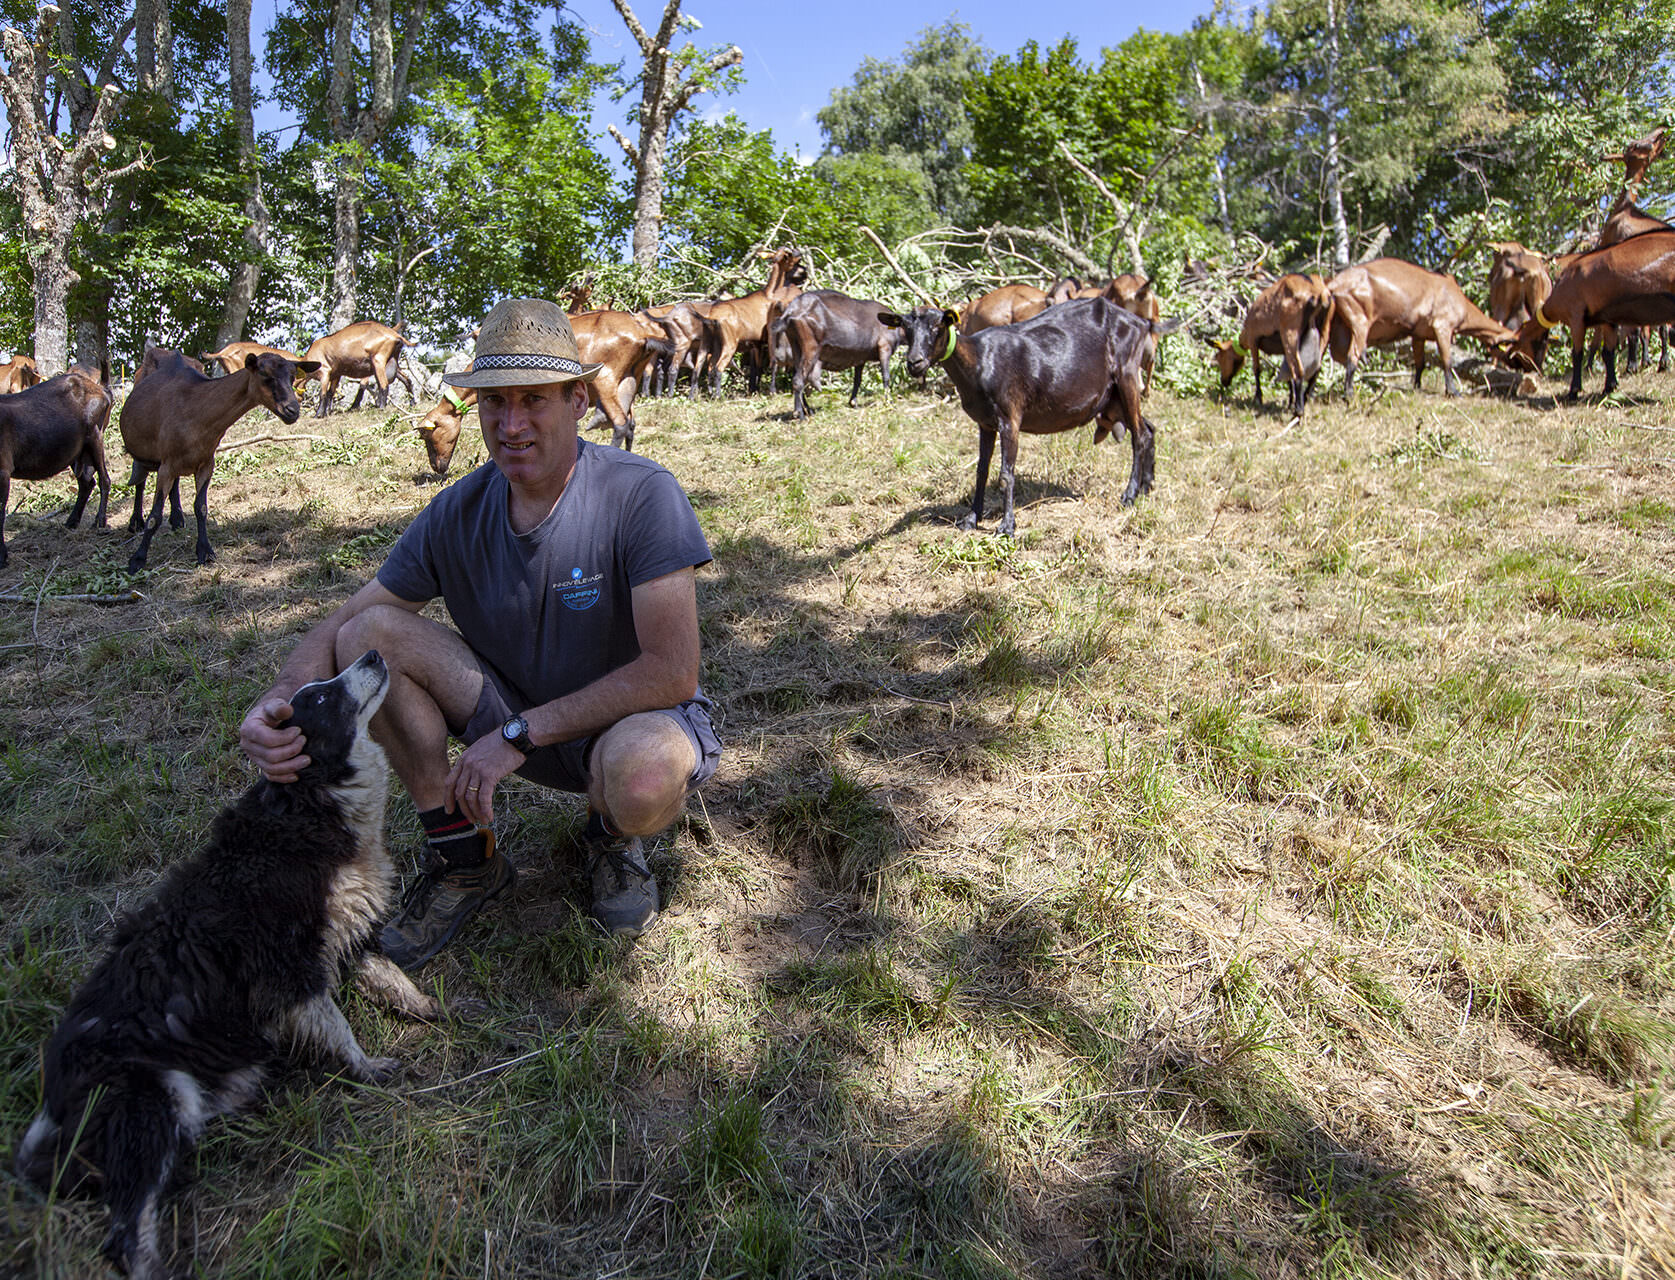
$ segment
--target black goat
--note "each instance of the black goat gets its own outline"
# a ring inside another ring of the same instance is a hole
[[[113,402],[109,388],[87,369],[77,368],[0,399],[0,568],[7,563],[4,528],[12,478],[43,481],[68,468],[78,479],[78,498],[65,526],[77,527],[96,479],[101,497],[93,526],[104,528],[110,484],[103,442]]]
[[[770,326],[769,343],[773,364],[792,364],[793,417],[800,419],[809,415],[804,392],[808,384],[822,370],[839,371],[854,368],[854,380],[849,405],[856,406],[865,364],[876,359],[880,365],[885,388],[889,388],[889,359],[905,337],[901,328],[880,323],[881,304],[868,300],[859,300],[834,290],[807,291],[787,301]]]
[[[953,381],[966,414],[977,423],[980,433],[976,483],[971,512],[960,527],[974,529],[982,516],[988,471],[997,433],[1002,447],[1001,477],[1006,509],[997,531],[1007,536],[1015,532],[1014,475],[1019,432],[1048,435],[1097,419],[1096,443],[1103,440],[1119,422],[1130,431],[1133,469],[1121,500],[1127,505],[1152,488],[1155,428],[1141,413],[1141,367],[1149,338],[1173,331],[1180,323],[1143,320],[1102,297],[1062,303],[1025,322],[986,329],[968,337],[959,336],[955,311],[924,307],[906,315],[880,313],[880,324],[905,328],[908,336],[907,368],[914,377],[921,376],[933,362],[940,362]]]

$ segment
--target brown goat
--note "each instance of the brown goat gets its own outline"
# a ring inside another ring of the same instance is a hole
[[[1261,291],[1247,309],[1238,342],[1211,341],[1224,393],[1242,367],[1246,351],[1252,356],[1256,405],[1261,406],[1261,358],[1264,354],[1281,356],[1289,389],[1288,405],[1293,415],[1300,418],[1324,360],[1326,337],[1332,322],[1335,304],[1325,282],[1316,274],[1288,273]]]
[[[1437,344],[1447,395],[1459,394],[1453,368],[1453,340],[1458,336],[1468,336],[1486,344],[1494,355],[1514,334],[1482,312],[1463,293],[1452,276],[1434,272],[1399,259],[1383,258],[1343,270],[1329,284],[1335,303],[1330,330],[1331,357],[1345,366],[1345,394],[1352,390],[1354,374],[1369,347],[1407,339],[1411,342],[1416,389],[1421,385],[1426,341]]]
[[[961,314],[960,331],[963,336],[970,336],[989,328],[1018,323],[1040,314],[1048,305],[1048,295],[1042,290],[1028,283],[1003,286],[981,296],[964,308]]]
[[[799,293],[809,274],[801,252],[791,248],[782,248],[772,253],[768,280],[763,288],[741,297],[715,300],[708,305],[708,316],[717,324],[717,348],[713,364],[712,394],[719,395],[723,375],[734,354],[744,343],[766,346],[769,306],[774,300],[785,301]],[[751,379],[751,389],[755,390],[755,380]]]
[[[477,391],[473,388],[452,388],[444,381],[442,399],[420,422],[416,429],[425,445],[431,470],[438,476],[445,475],[449,468],[467,414],[477,403]]]
[[[662,376],[657,380],[656,393],[665,395],[673,390],[683,369],[690,367],[689,397],[696,399],[703,376],[720,351],[720,328],[709,314],[710,303],[683,301],[649,308],[645,314],[662,321],[672,345],[671,355],[661,364]]]
[[[1652,130],[1648,135],[1626,144],[1622,152],[1603,156],[1602,160],[1623,163],[1625,167],[1624,183],[1626,188],[1637,188],[1642,184],[1647,167],[1663,154],[1667,129],[1661,126]]]
[[[222,373],[231,374],[244,367],[246,356],[252,354],[275,354],[294,363],[304,360],[302,355],[286,350],[252,342],[239,341],[230,343],[218,351],[201,353],[202,364],[195,366],[207,373],[207,366],[212,362],[219,363]]]
[[[393,381],[401,381],[411,397],[414,391],[410,378],[399,366],[396,358],[408,341],[398,331],[376,321],[359,321],[313,341],[300,363],[317,364],[322,387],[315,417],[329,416],[339,382],[345,377],[360,379],[373,378],[377,386],[376,403],[380,409],[387,405],[389,385]]]
[[[643,315],[610,310],[601,310],[574,315],[570,319],[582,362],[604,365],[588,386],[590,398],[613,426],[613,446],[632,452],[635,430],[632,406],[641,378],[653,361],[672,354],[673,346],[663,322]]]
[[[12,479],[45,480],[68,468],[76,476],[79,494],[65,527],[77,527],[95,481],[99,484],[100,499],[93,525],[103,529],[110,485],[103,440],[113,402],[109,388],[89,369],[73,368],[65,373],[12,394],[0,401],[0,568],[8,562],[3,533]]]
[[[34,358],[16,353],[8,362],[0,365],[0,394],[13,394],[36,385],[41,381]]]
[[[1148,323],[1161,320],[1162,310],[1160,301],[1152,290],[1149,278],[1143,275],[1125,273],[1117,276],[1094,294],[1081,293],[1077,296],[1103,296]],[[1156,357],[1157,344],[1155,334],[1148,333],[1146,346],[1142,356],[1143,392],[1150,393]]]
[[[1067,301],[1098,296],[1104,292],[1105,286],[1091,280],[1085,281],[1074,276],[1058,278],[1047,291],[1048,305],[1055,305]]]
[[[1552,280],[1543,257],[1514,242],[1499,242],[1488,245],[1494,256],[1488,278],[1489,314],[1495,322],[1514,330],[1532,315],[1552,291]]]
[[[1586,329],[1598,325],[1660,325],[1675,322],[1675,229],[1645,233],[1568,260],[1548,299],[1505,345],[1514,364],[1538,372],[1544,359],[1550,330],[1564,324],[1570,328],[1573,373],[1566,399],[1575,401],[1581,394]],[[1617,385],[1615,347],[1608,345],[1605,351],[1605,391],[1608,395]]]
[[[128,532],[140,531],[146,476],[156,471],[156,488],[150,516],[143,521],[143,538],[128,562],[131,573],[145,565],[151,541],[161,524],[165,494],[172,499],[170,526],[178,529],[184,522],[178,499],[178,479],[187,474],[195,475],[196,563],[207,564],[215,558],[207,536],[207,490],[214,468],[217,445],[231,425],[256,406],[265,406],[287,424],[296,422],[302,411],[293,386],[298,373],[312,373],[320,366],[312,360],[293,362],[273,354],[249,354],[241,370],[213,380],[191,366],[177,353],[160,353],[155,371],[136,383],[123,405],[118,422],[127,452],[133,457],[134,509]]]

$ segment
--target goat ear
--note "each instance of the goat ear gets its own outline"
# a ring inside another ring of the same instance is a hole
[[[878,322],[886,327],[899,328],[905,327],[904,319],[900,314],[891,312],[879,312],[876,317]]]
[[[954,310],[944,309],[942,313],[942,322],[951,327],[957,327],[960,323],[960,315]]]
[[[255,352],[247,353],[244,367],[248,369],[253,369],[257,367],[258,361],[258,357]]]

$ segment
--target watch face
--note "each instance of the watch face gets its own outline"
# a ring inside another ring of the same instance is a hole
[[[503,737],[508,741],[514,741],[527,733],[527,722],[520,716],[514,716],[504,723],[502,727]]]

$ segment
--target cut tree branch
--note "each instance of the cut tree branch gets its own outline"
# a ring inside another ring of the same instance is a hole
[[[869,227],[863,225],[858,229],[873,242],[897,276],[905,282],[914,295],[930,307],[941,305],[919,286],[874,231]]]

